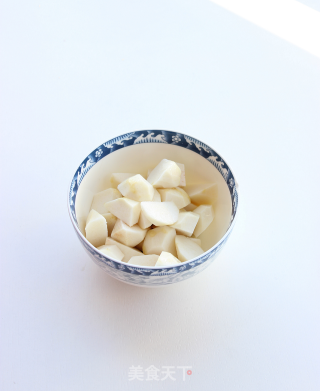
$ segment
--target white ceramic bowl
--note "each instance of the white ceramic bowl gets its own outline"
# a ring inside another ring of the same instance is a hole
[[[71,220],[80,241],[94,262],[110,275],[119,280],[130,284],[147,287],[161,286],[178,282],[189,278],[205,269],[219,253],[226,242],[234,226],[238,203],[238,196],[235,179],[228,165],[212,148],[200,141],[187,135],[170,131],[154,130],[138,131],[122,135],[102,144],[87,156],[77,169],[70,186],[68,197],[68,208]],[[205,253],[198,257],[175,267],[143,267],[131,265],[109,258],[100,252],[85,239],[84,231],[86,218],[89,212],[93,195],[98,192],[110,187],[110,175],[114,172],[126,172],[139,173],[146,176],[148,168],[155,166],[164,158],[185,164],[187,184],[204,181],[218,184],[219,192],[218,200],[214,208],[215,216],[214,220],[208,228],[200,237]]]

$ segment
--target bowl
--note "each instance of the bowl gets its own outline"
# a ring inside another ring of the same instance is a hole
[[[146,130],[127,133],[112,139],[102,144],[88,155],[78,167],[72,179],[68,194],[68,207],[70,218],[76,233],[83,247],[95,263],[111,276],[123,282],[137,286],[152,287],[168,285],[188,279],[202,271],[210,265],[220,252],[227,241],[234,227],[238,204],[238,197],[236,181],[230,168],[217,152],[204,143],[188,135],[171,131],[157,130]],[[218,183],[219,195],[214,207],[215,218],[209,227],[200,236],[204,253],[200,256],[178,266],[156,267],[144,267],[131,265],[108,257],[96,249],[85,237],[84,231],[86,218],[89,212],[93,195],[111,186],[110,181],[110,175],[114,172],[126,172],[139,173],[146,176],[148,168],[155,166],[164,158],[185,164],[187,184],[201,182]]]

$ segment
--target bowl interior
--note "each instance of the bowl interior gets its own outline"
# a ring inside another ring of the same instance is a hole
[[[117,150],[104,157],[95,164],[85,175],[78,189],[75,204],[75,209],[76,217],[80,231],[84,234],[85,221],[89,212],[92,200],[94,194],[111,186],[110,181],[110,177],[112,173],[120,172],[139,173],[147,178],[147,170],[154,167],[164,158],[185,164],[187,184],[206,182],[218,184],[219,194],[217,202],[214,206],[214,210],[215,216],[214,220],[205,232],[198,237],[202,240],[202,245],[204,252],[208,250],[212,247],[222,238],[229,228],[232,212],[232,202],[229,188],[223,177],[216,167],[205,158],[197,153],[193,151],[177,145],[157,143],[141,143]]]

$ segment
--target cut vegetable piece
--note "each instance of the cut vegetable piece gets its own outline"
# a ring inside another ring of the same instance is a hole
[[[93,246],[97,247],[103,245],[108,235],[108,230],[107,223],[104,217],[96,211],[92,209],[89,213],[86,222],[85,230],[87,239]]]
[[[198,208],[196,207],[198,206],[191,203],[189,204],[185,207],[186,212],[187,211],[194,211],[194,209]]]
[[[141,202],[141,210],[146,218],[153,224],[157,226],[162,226],[174,224],[178,219],[179,214],[179,210],[176,205],[172,202]]]
[[[134,247],[138,244],[145,238],[147,231],[146,229],[142,229],[137,225],[135,225],[131,227],[126,224],[122,220],[118,219],[111,234],[111,237],[121,243],[125,245],[130,247]]]
[[[155,189],[154,190],[154,195],[152,201],[153,202],[161,202],[161,197],[159,192]]]
[[[136,175],[137,174],[131,173],[113,173],[111,176],[110,180],[111,184],[114,188],[117,188],[120,183],[129,178]]]
[[[210,184],[206,183],[204,184],[197,184],[191,185],[186,187],[186,191],[190,197],[192,203],[197,205],[204,204],[215,204],[217,200],[218,196],[218,188],[217,184]]]
[[[185,172],[185,168],[184,164],[175,162],[177,164],[181,171],[181,177],[180,182],[178,186],[186,186]],[[150,174],[153,170],[153,168],[149,168],[151,169],[148,169],[148,173],[147,176],[149,177]]]
[[[178,220],[175,224],[171,225],[171,227],[176,229],[177,234],[180,234],[185,235],[189,237],[193,234],[195,228],[199,220],[199,215],[195,213],[191,212],[187,212],[187,211],[183,212],[180,211]]]
[[[163,251],[162,251],[155,265],[156,266],[173,266],[181,264],[181,261],[170,253]]]
[[[99,247],[98,246],[98,250],[107,256],[115,259],[119,261],[121,261],[124,257],[124,255],[119,248],[115,245],[103,245]]]
[[[154,189],[152,185],[145,179],[139,174],[131,177],[125,180],[118,185],[118,189],[122,195],[130,199],[141,202],[142,201],[152,201],[154,194]]]
[[[91,209],[95,209],[98,213],[102,214],[106,212],[104,205],[106,202],[114,200],[122,197],[122,194],[116,189],[110,188],[95,194],[91,205]]]
[[[108,237],[107,237],[105,245],[116,245],[121,251],[124,255],[124,257],[121,261],[127,263],[130,259],[131,257],[135,256],[139,256],[144,255],[139,251],[137,250],[122,244]]]
[[[180,181],[179,186],[186,186],[185,169],[185,168],[184,164],[180,163],[177,163],[176,161],[176,163],[181,170],[181,177]]]
[[[156,188],[171,188],[176,187],[179,185],[181,177],[181,170],[175,162],[165,159],[163,159],[150,173],[147,180]]]
[[[155,266],[156,263],[159,257],[159,255],[152,254],[150,255],[135,256],[133,257],[128,261],[128,264],[130,264],[142,266]]]
[[[194,238],[192,237],[189,239],[193,241],[201,247],[202,246],[201,241],[202,240],[198,238]]]
[[[204,253],[204,252],[200,246],[198,245],[193,241],[191,239],[181,235],[176,235],[175,241],[178,258],[181,262],[184,262],[195,258],[199,256]]]
[[[112,231],[117,220],[117,217],[112,214],[113,213],[108,212],[101,215],[106,219],[107,223],[108,231],[109,236],[110,235]]]
[[[143,240],[135,246],[135,248],[142,252],[143,252],[143,246],[144,240]],[[148,232],[150,229],[151,228],[147,228],[146,231]]]
[[[202,205],[198,207],[192,212],[198,214],[200,217],[198,222],[194,231],[194,236],[197,237],[203,232],[204,232],[206,228],[210,225],[214,218],[214,214],[212,205]]]
[[[175,241],[176,233],[175,229],[167,226],[159,227],[149,230],[146,235],[143,245],[143,254],[155,254],[160,255],[162,251],[170,252],[174,255],[176,255]]]
[[[144,212],[141,209],[141,211],[139,219],[138,224],[140,227],[140,228],[144,229],[149,228],[152,224],[145,216]]]
[[[160,189],[158,190],[160,194],[162,203],[163,202],[168,202],[170,201],[174,202],[178,209],[184,208],[186,206],[191,203],[189,195],[182,189],[178,187],[175,188],[171,189]]]
[[[140,203],[136,201],[124,197],[105,203],[105,207],[107,211],[112,213],[112,214],[126,223],[127,225],[132,226],[138,222],[141,210]]]

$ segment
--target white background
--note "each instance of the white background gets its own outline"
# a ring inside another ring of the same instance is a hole
[[[4,391],[60,391],[153,390],[268,391],[298,390],[319,391],[320,335],[319,165],[320,83],[318,58],[207,0],[27,1],[3,0],[0,8],[1,58],[1,200],[0,205],[1,239],[1,356],[0,389]],[[240,209],[237,224],[225,249],[209,269],[188,281],[164,288],[144,289],[123,284],[103,273],[87,256],[77,239],[67,213],[67,191],[72,175],[85,156],[103,142],[123,133],[145,129],[167,129],[187,133],[205,141],[225,157],[240,184]],[[129,381],[128,372],[131,366],[191,366],[193,373],[183,381],[181,370],[176,369],[176,381]]]

